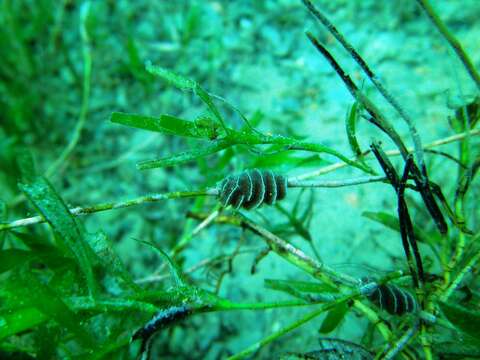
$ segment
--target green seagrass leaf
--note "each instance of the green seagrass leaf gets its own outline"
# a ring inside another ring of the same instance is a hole
[[[442,311],[448,320],[456,327],[462,331],[475,338],[480,340],[480,312],[469,309],[459,305],[445,302],[441,302],[440,307]]]
[[[43,217],[45,218],[64,245],[75,258],[86,280],[89,291],[92,295],[96,292],[97,284],[93,271],[93,252],[87,241],[83,230],[79,225],[51,184],[45,178],[37,177],[34,182],[27,184],[18,184],[21,189]]]

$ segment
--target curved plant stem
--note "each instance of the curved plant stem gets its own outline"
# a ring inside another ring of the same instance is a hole
[[[428,335],[427,328],[425,324],[421,324],[421,328],[420,339],[424,353],[425,357],[425,360],[432,360],[433,358],[430,340],[428,339]]]
[[[418,331],[419,329],[419,322],[417,321],[403,336],[394,343],[388,351],[382,358],[382,359],[387,360],[394,359],[398,353],[402,351],[402,350],[414,336]]]
[[[304,181],[289,177],[287,183],[289,187],[314,188],[333,188],[351,186],[355,185],[371,183],[376,182],[384,182],[387,178],[384,176],[374,176],[370,177],[363,177],[350,179],[340,180],[313,181]]]
[[[228,358],[228,360],[236,360],[243,359],[251,355],[257,351],[262,347],[274,341],[280,337],[291,331],[292,331],[311,320],[336,306],[341,303],[343,303],[351,299],[353,295],[349,295],[342,298],[334,302],[321,306],[317,309],[315,311],[311,312],[302,318],[279,330],[273,333],[261,340],[253,344],[242,351]]]
[[[208,190],[203,190],[199,191],[173,192],[161,194],[153,194],[139,197],[125,201],[105,203],[95,205],[86,207],[78,207],[69,209],[70,213],[75,216],[84,215],[104,211],[123,208],[170,199],[173,199],[202,196],[211,196],[216,194]],[[46,222],[45,219],[41,216],[32,217],[18,220],[8,223],[0,224],[0,231],[25,226]]]
[[[454,279],[449,284],[444,293],[440,296],[441,301],[445,301],[449,298],[453,291],[457,288],[464,277],[467,273],[471,271],[474,266],[479,262],[480,258],[480,252],[478,252],[474,255],[473,255],[466,265],[462,268]]]
[[[183,274],[190,274],[200,269],[221,261],[227,262],[231,257],[231,255],[224,255],[220,256],[217,256],[204,259],[193,265],[185,270]],[[171,277],[171,273],[161,273],[158,271],[154,273],[145,277],[140,278],[135,280],[136,285],[137,284],[152,283],[156,282],[160,282]],[[249,249],[247,250],[242,250],[237,253],[242,254],[254,253],[257,249]]]
[[[80,32],[82,43],[82,49],[84,65],[83,70],[83,78],[82,101],[79,117],[72,137],[66,148],[63,151],[54,163],[52,163],[46,171],[45,176],[49,177],[57,171],[69,157],[80,140],[81,134],[85,124],[88,110],[91,84],[91,78],[92,60],[89,37],[86,24],[89,12],[90,4],[91,3],[87,2],[81,7]]]
[[[429,149],[444,145],[462,140],[469,136],[472,137],[480,135],[480,129],[476,129],[468,132],[464,132],[440,139],[434,141],[430,143],[424,145],[424,149]],[[347,166],[344,162],[338,162],[333,164],[323,167],[308,173],[306,173],[296,177],[296,179],[301,180],[312,178],[332,172]],[[389,150],[385,152],[388,156],[399,156],[401,151],[397,150]],[[363,156],[369,155],[372,151],[368,150],[364,152]],[[408,148],[408,149],[406,149],[410,152],[414,150],[412,148]]]
[[[435,12],[428,0],[417,0],[417,2],[430,19],[437,29],[442,35],[453,49],[458,57],[461,61],[472,79],[475,83],[478,89],[480,90],[480,76],[468,55],[464,50],[460,42],[456,38],[450,31],[445,24],[439,17]]]
[[[381,319],[378,315],[376,311],[373,310],[358,300],[355,300],[353,305],[356,310],[360,312],[374,325],[385,340],[389,340],[391,336],[391,332],[388,327]]]
[[[204,229],[221,214],[221,206],[217,205],[214,210],[210,214],[210,215],[194,228],[190,233],[183,237],[181,239],[174,247],[171,252],[171,256],[174,257],[181,252],[194,237]],[[214,189],[212,189],[211,192],[213,194]]]
[[[320,263],[309,257],[302,251],[264,228],[243,216],[241,218],[240,226],[248,229],[261,236],[272,250],[289,262],[298,267],[318,279],[332,285],[332,279],[351,286],[355,286],[359,284],[359,281],[347,275],[340,273],[329,267],[325,263]]]

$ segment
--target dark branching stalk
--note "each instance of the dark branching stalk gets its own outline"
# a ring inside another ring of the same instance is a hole
[[[404,194],[408,178],[413,162],[412,157],[408,158],[402,178],[400,179],[395,169],[381,148],[379,144],[372,143],[371,148],[378,161],[397,194],[398,206],[398,213],[402,243],[405,253],[407,261],[412,277],[413,284],[416,289],[419,285],[418,278],[424,283],[424,273],[423,266],[413,230],[413,226],[404,197]],[[411,253],[410,249],[412,249],[416,264],[416,272],[413,266]]]
[[[409,158],[409,153],[407,148],[399,135],[377,108],[367,97],[363,95],[347,73],[342,68],[331,54],[311,33],[307,32],[307,36],[318,51],[323,55],[343,81],[349,91],[356,100],[362,104],[369,115],[368,120],[389,136],[396,145],[405,161]],[[411,172],[414,180],[419,190],[426,207],[441,233],[444,234],[448,231],[448,227],[437,203],[434,197],[427,178],[422,175],[416,164],[413,164]]]
[[[368,120],[389,136],[399,149],[405,160],[409,153],[405,145],[398,134],[393,128],[385,119],[378,109],[375,106],[366,96],[362,94],[357,86],[350,77],[343,69],[331,54],[309,31],[306,35],[315,47],[329,63],[344,83],[354,99],[361,103],[370,116],[366,119]]]
[[[355,49],[328,19],[327,17],[308,0],[302,0],[304,4],[316,19],[318,19],[344,48],[357,63],[363,71],[382,95],[391,105],[405,122],[408,126],[414,145],[416,158],[424,176],[426,179],[427,175],[424,159],[423,149],[420,137],[411,117],[380,81],[376,75],[360,55]]]
[[[423,265],[415,236],[412,222],[405,199],[404,195],[409,174],[411,170],[413,163],[413,159],[409,158],[406,163],[404,171],[397,191],[398,195],[398,206],[399,220],[402,237],[406,237],[411,248],[412,248],[417,268],[418,276],[423,284],[425,280]]]

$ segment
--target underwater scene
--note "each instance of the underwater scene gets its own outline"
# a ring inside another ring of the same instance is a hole
[[[280,359],[284,360],[319,359],[480,359],[480,145],[480,1],[476,0],[190,0],[171,1],[81,0],[0,0],[0,360]]]

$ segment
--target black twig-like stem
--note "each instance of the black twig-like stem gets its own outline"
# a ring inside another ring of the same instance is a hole
[[[380,165],[385,173],[391,184],[397,194],[399,202],[398,203],[398,207],[400,231],[402,243],[412,279],[413,284],[415,288],[418,288],[418,277],[413,264],[409,243],[407,227],[405,225],[405,212],[406,205],[398,195],[400,192],[401,186],[399,177],[395,169],[378,143],[372,143],[371,148]],[[406,163],[410,163],[409,168],[411,165],[411,160]]]
[[[315,7],[309,0],[302,0],[304,4],[313,15],[318,19],[353,58],[368,77],[377,89],[382,95],[391,105],[405,122],[408,126],[414,145],[416,157],[422,173],[425,177],[427,176],[422,144],[420,137],[412,119],[408,113],[404,110],[400,104],[379,80],[379,79],[360,55],[355,49],[344,37],[322,12]]]
[[[368,120],[389,136],[399,149],[404,159],[407,159],[409,153],[407,148],[394,128],[388,123],[384,117],[371,101],[364,95],[360,92],[357,86],[346,72],[342,68],[331,54],[311,33],[307,32],[306,35],[318,51],[322,54],[342,80],[353,97],[364,106],[369,115]]]
[[[341,78],[354,98],[361,103],[369,114],[368,120],[388,135],[397,146],[401,154],[406,162],[409,157],[410,153],[397,132],[395,130],[371,101],[358,90],[358,88],[347,73],[342,68],[326,48],[318,42],[312,34],[307,32],[307,36],[312,43],[316,48],[327,60]],[[444,234],[449,230],[441,211],[436,202],[429,184],[428,178],[423,177],[416,164],[413,163],[411,173],[419,190],[426,207],[441,233]]]
[[[424,283],[424,272],[423,265],[418,247],[415,236],[412,222],[404,196],[407,180],[413,164],[413,159],[409,158],[406,163],[403,175],[398,188],[398,207],[400,228],[403,236],[403,233],[405,233],[406,237],[411,248],[412,248],[416,264],[418,275],[421,282]]]

